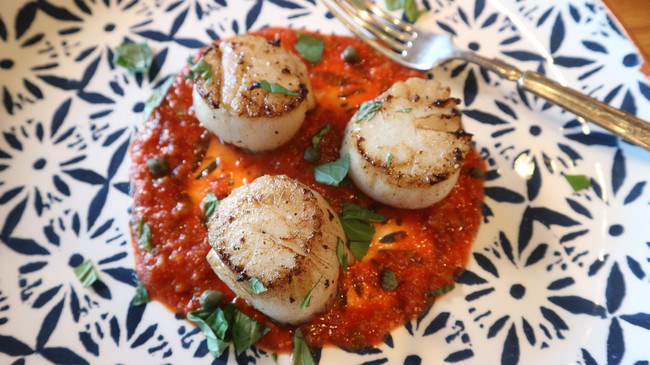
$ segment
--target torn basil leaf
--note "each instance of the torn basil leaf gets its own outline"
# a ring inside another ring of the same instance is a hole
[[[415,22],[422,14],[426,13],[426,10],[419,10],[417,6],[417,4],[415,0],[404,0],[404,11],[407,18],[411,23]]]
[[[169,89],[172,85],[174,81],[174,77],[170,76],[161,84],[156,88],[150,97],[146,100],[143,112],[144,117],[148,118],[152,111],[158,107],[164,99]]]
[[[330,123],[328,123],[319,130],[316,134],[312,136],[311,141],[312,145],[315,147],[319,146],[322,139],[322,138],[330,132],[331,127]]]
[[[295,332],[293,338],[292,361],[292,365],[316,365],[310,350],[302,333],[298,327]]]
[[[272,93],[277,93],[284,94],[292,96],[296,96],[301,94],[297,92],[295,92],[289,91],[289,90],[278,84],[274,83],[269,83],[268,81],[264,80],[259,80],[259,84],[263,89]]]
[[[587,176],[583,175],[564,175],[565,178],[569,183],[574,191],[577,192],[588,188],[591,187],[591,182]]]
[[[350,157],[348,153],[346,155],[335,161],[318,166],[314,168],[314,174],[315,180],[321,183],[334,186],[340,186],[340,184],[347,175],[349,169],[350,163]]]
[[[305,297],[301,303],[301,310],[303,310],[310,305],[310,302],[312,294],[315,289],[321,280],[322,279],[322,275],[316,282]]]
[[[78,266],[74,268],[74,272],[76,276],[82,284],[84,288],[91,286],[96,282],[97,282],[99,278],[94,266],[92,262],[88,259]]]
[[[308,34],[300,32],[298,35],[298,40],[294,47],[301,55],[303,59],[313,63],[321,61],[324,49],[324,41],[318,37],[312,36]]]
[[[350,242],[350,249],[357,260],[361,260],[367,252],[371,241],[375,232],[375,227],[368,222],[385,222],[387,218],[370,210],[350,202],[345,202],[343,205],[342,214],[340,218],[342,226],[347,237]]]
[[[113,63],[123,67],[132,72],[146,72],[150,67],[153,60],[153,55],[147,43],[142,43],[124,42],[115,48]]]
[[[451,291],[455,288],[455,284],[449,284],[438,289],[427,293],[428,296],[438,296],[442,295]]]
[[[343,271],[344,272],[345,272],[348,266],[348,256],[345,243],[340,237],[337,237],[337,242],[336,251],[337,259]]]
[[[249,348],[266,334],[269,330],[269,328],[260,323],[257,322],[238,310],[235,313],[232,333],[232,337],[235,347],[235,351],[237,356],[241,355],[245,350]]]
[[[387,166],[390,166],[392,163],[394,156],[392,153],[390,153],[387,155],[386,162]]]
[[[360,206],[351,202],[346,201],[343,205],[342,210],[342,214],[341,219],[347,220],[351,219],[355,219],[365,221],[384,222],[389,219],[369,209]]]
[[[252,293],[256,294],[260,294],[265,292],[268,290],[267,289],[261,281],[256,277],[252,277],[248,282],[248,286]]]
[[[195,310],[187,314],[187,318],[195,323],[202,330],[206,337],[208,349],[215,358],[220,357],[230,344],[230,339],[234,343],[237,356],[241,354],[266,334],[270,330],[265,326],[255,321],[243,313],[233,304],[228,304],[222,308],[208,309],[201,309]]]
[[[393,11],[393,10],[397,10],[403,8],[404,4],[404,0],[385,0],[385,4],[387,9]]]
[[[201,77],[209,84],[213,82],[213,77],[212,70],[210,64],[205,61],[203,57],[190,67],[190,69]]]
[[[415,22],[421,14],[426,13],[426,10],[418,10],[417,4],[415,0],[385,0],[385,4],[387,9],[392,11],[394,10],[403,9],[407,19],[411,22]]]
[[[210,191],[208,191],[205,197],[202,202],[201,209],[204,214],[205,220],[207,223],[216,211],[220,203],[216,196]]]
[[[195,323],[202,331],[206,337],[207,347],[211,354],[216,358],[220,357],[229,346],[229,341],[225,340],[225,335],[229,325],[220,307],[212,311],[204,309],[195,310],[187,314],[187,319]],[[221,336],[216,335],[218,331]]]
[[[152,244],[151,230],[147,222],[143,219],[139,222],[138,230],[140,235],[139,240],[142,248],[151,253],[155,252],[155,249]]]
[[[355,258],[360,261],[364,258],[367,253],[369,249],[370,241],[364,241],[350,241],[350,249]]]
[[[381,108],[382,102],[374,100],[368,100],[370,101],[363,102],[360,106],[355,118],[355,124],[365,119],[368,120],[372,119],[379,109]]]
[[[352,219],[341,219],[341,223],[343,227],[344,231],[346,235],[350,241],[362,241],[370,242],[375,232],[375,227],[368,223],[360,220]],[[359,257],[356,258],[360,259]]]
[[[150,299],[147,289],[144,286],[140,280],[137,280],[136,285],[136,289],[135,294],[132,300],[132,305],[135,306],[139,306],[147,303],[151,300]]]
[[[305,160],[311,163],[315,163],[319,161],[321,157],[321,148],[320,143],[323,137],[329,133],[331,127],[329,123],[323,127],[314,135],[312,136],[311,141],[311,145],[306,148],[303,156]]]

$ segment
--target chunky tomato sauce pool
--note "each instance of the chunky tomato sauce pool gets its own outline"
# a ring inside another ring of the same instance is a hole
[[[388,222],[376,223],[376,232],[365,259],[350,266],[340,279],[339,294],[328,310],[300,327],[309,345],[316,346],[331,344],[350,349],[358,349],[376,345],[393,329],[426,310],[436,297],[431,294],[453,283],[465,266],[480,223],[483,197],[483,181],[470,173],[484,168],[484,163],[474,149],[468,154],[457,185],[445,199],[431,207],[419,210],[405,210],[388,207],[372,201],[352,186],[336,187],[316,183],[313,176],[313,166],[303,158],[304,151],[311,143],[311,137],[329,122],[332,130],[321,140],[322,156],[319,164],[336,160],[345,125],[361,103],[374,98],[394,83],[415,76],[424,77],[420,72],[402,67],[381,56],[359,40],[348,37],[319,35],[325,42],[324,58],[318,63],[307,63],[317,102],[316,109],[308,113],[302,128],[289,143],[274,151],[254,154],[220,142],[218,138],[199,125],[192,108],[192,81],[187,78],[188,69],[183,70],[176,78],[165,98],[141,129],[131,148],[132,163],[130,173],[133,195],[131,222],[137,274],[152,298],[160,301],[177,313],[185,314],[199,307],[199,297],[206,289],[220,290],[245,313],[269,327],[271,331],[256,344],[271,351],[290,351],[294,329],[279,325],[234,296],[232,292],[214,273],[204,257],[210,249],[201,203],[208,191],[220,198],[226,197],[232,189],[265,174],[285,174],[306,184],[326,197],[339,215],[344,202],[349,201],[374,210],[388,218]],[[289,29],[269,28],[257,33],[271,39],[279,37],[283,47],[293,52],[298,32]],[[359,54],[359,62],[349,63],[340,58],[346,46],[353,46]],[[382,284],[382,275],[387,270],[394,272],[397,286],[388,291]],[[146,164],[153,159],[165,159],[164,173],[159,173]],[[142,228],[146,223],[151,235],[141,239]]]

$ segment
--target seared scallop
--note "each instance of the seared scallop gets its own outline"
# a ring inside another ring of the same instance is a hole
[[[270,42],[264,37],[245,35],[234,37],[216,44],[205,50],[199,62],[203,62],[197,69],[197,76],[192,95],[196,116],[203,126],[214,133],[226,142],[251,151],[263,151],[277,148],[292,138],[298,130],[304,120],[306,112],[316,106],[306,67],[299,57],[281,47],[278,42]],[[273,91],[268,91],[269,86],[273,86]]]
[[[218,209],[208,223],[208,238],[212,248],[207,258],[215,273],[240,297],[246,300],[259,310],[278,322],[289,324],[299,324],[312,318],[314,314],[324,311],[336,294],[340,265],[336,254],[337,244],[346,238],[340,222],[333,210],[321,195],[299,182],[283,175],[275,176],[266,175],[256,179],[252,183],[234,189],[228,197],[222,200]],[[349,252],[348,259],[354,258]],[[307,297],[309,304],[303,303]]]
[[[340,154],[350,154],[349,175],[359,189],[377,201],[396,207],[414,209],[427,207],[441,200],[451,191],[457,180],[465,157],[471,146],[471,135],[461,130],[461,116],[456,107],[461,101],[451,97],[449,90],[436,81],[417,78],[411,78],[403,82],[397,82],[377,98],[364,104],[347,125]]]

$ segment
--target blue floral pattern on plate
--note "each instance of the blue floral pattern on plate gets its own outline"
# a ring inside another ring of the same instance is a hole
[[[200,331],[156,303],[136,307],[131,304],[135,283],[126,212],[129,206],[127,173],[129,142],[141,121],[145,101],[152,89],[182,67],[188,55],[211,40],[276,24],[347,35],[345,29],[316,0],[119,0],[87,1],[44,0],[4,2],[0,5],[0,263],[0,362],[8,364],[273,363],[271,354],[254,347],[237,358],[232,352],[213,360]],[[430,311],[390,334],[378,348],[355,352],[325,347],[320,354],[322,363],[377,364],[486,363],[519,364],[577,363],[584,364],[648,364],[650,333],[650,237],[648,221],[650,155],[593,126],[506,83],[476,66],[452,61],[431,73],[464,99],[465,127],[475,134],[476,145],[488,164],[483,224],[469,262],[454,291],[437,301]],[[638,115],[650,115],[650,81],[638,70],[643,59],[615,19],[598,0],[475,0],[471,1],[431,0],[422,3],[431,10],[418,21],[424,27],[452,34],[458,45],[537,71]],[[146,75],[134,75],[112,64],[113,48],[124,40],[149,43],[156,53],[153,66]],[[102,283],[84,290],[71,269],[87,259],[94,261]],[[592,188],[574,193],[563,175],[584,174],[591,180]],[[280,355],[279,362],[288,362],[289,355]]]

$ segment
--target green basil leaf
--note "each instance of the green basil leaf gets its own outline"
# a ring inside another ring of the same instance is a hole
[[[369,249],[370,241],[350,241],[350,249],[355,258],[360,262],[367,253],[368,249]]]
[[[415,22],[422,14],[426,13],[426,10],[419,10],[418,8],[415,0],[404,0],[404,11],[408,20],[411,22]]]
[[[293,338],[292,361],[292,365],[316,365],[309,348],[303,335],[299,327],[295,332]]]
[[[410,113],[412,110],[412,108],[404,108],[402,109],[396,110],[396,112],[401,113]]]
[[[404,0],[385,0],[385,4],[387,9],[393,11],[393,10],[397,10],[403,8],[404,4]]]
[[[331,127],[330,123],[328,123],[319,130],[316,134],[312,136],[311,141],[313,147],[315,148],[319,148],[319,145],[323,137],[329,133],[331,128]]]
[[[348,256],[346,248],[345,243],[340,237],[337,237],[337,242],[336,251],[337,259],[343,271],[344,272],[345,272],[348,266]]]
[[[386,160],[386,164],[389,166],[391,165],[394,157],[395,156],[391,153],[390,152],[387,156]]]
[[[218,337],[213,327],[220,327],[227,326],[227,322],[223,316],[223,313],[220,308],[218,308],[214,311],[210,311],[203,309],[193,311],[187,314],[187,319],[197,324],[197,325],[203,332],[206,337],[208,349],[212,355],[216,358],[220,357],[229,346],[229,342]],[[222,312],[221,316],[217,312]],[[210,314],[206,316],[209,312]]]
[[[310,62],[317,62],[321,61],[324,49],[324,41],[318,37],[312,36],[308,34],[300,32],[298,35],[298,40],[294,47],[301,55],[304,59]]]
[[[269,329],[262,324],[255,321],[240,311],[236,311],[234,317],[232,337],[233,335],[233,342],[235,346],[236,355],[239,356],[247,349],[268,333]]]
[[[355,124],[365,119],[368,120],[372,119],[379,109],[381,108],[382,102],[374,100],[369,100],[361,104],[359,109],[356,115]]]
[[[232,321],[227,318],[224,312],[221,308],[215,308],[212,312],[204,321],[211,327],[218,339],[225,341],[228,341],[227,334],[228,330],[231,326]]]
[[[449,284],[438,289],[427,293],[428,296],[438,296],[442,295],[451,291],[455,288],[455,284]]]
[[[305,297],[301,303],[301,310],[303,310],[310,305],[310,302],[312,294],[314,290],[321,280],[322,279],[322,275],[316,282]]]
[[[315,180],[321,183],[334,186],[339,186],[340,184],[346,176],[348,172],[350,164],[350,157],[348,153],[346,155],[335,161],[318,166],[314,168],[314,174]]]
[[[99,278],[97,273],[92,262],[88,259],[78,266],[74,268],[74,272],[76,276],[82,284],[84,288],[91,286],[100,279]]]
[[[252,277],[248,282],[248,286],[252,293],[256,294],[260,294],[265,292],[268,290],[267,289],[261,281],[256,277]]]
[[[280,85],[275,83],[269,83],[268,81],[264,80],[259,80],[259,83],[263,89],[272,93],[277,93],[284,94],[292,96],[296,96],[301,94],[300,93],[287,90],[287,89]]]
[[[565,178],[569,183],[574,191],[577,192],[584,189],[591,187],[591,182],[587,176],[583,175],[564,175]]]
[[[370,243],[375,232],[375,227],[367,222],[353,219],[342,219],[341,222],[345,233],[350,243],[350,249],[357,260],[362,260],[368,250]]]
[[[384,269],[381,273],[381,285],[384,290],[390,291],[396,289],[399,285],[396,274],[395,275],[394,271],[388,269]]]
[[[115,48],[115,51],[113,59],[113,63],[123,67],[133,72],[146,72],[150,67],[153,60],[153,55],[147,43],[142,43],[124,42]]]
[[[135,306],[139,306],[147,303],[151,300],[150,299],[147,289],[144,286],[140,280],[137,280],[136,285],[136,291],[134,296],[132,300],[132,305]]]
[[[195,76],[194,72],[189,72],[185,77],[185,78],[190,80],[193,81],[195,80]],[[190,71],[191,69],[191,67],[194,66],[193,58],[191,55],[187,57],[187,62],[190,67]]]
[[[311,163],[315,163],[319,161],[321,157],[321,148],[320,143],[323,137],[329,133],[330,129],[330,124],[328,123],[319,130],[316,134],[312,136],[311,141],[311,145],[307,146],[303,154],[305,160]]]
[[[151,253],[155,252],[155,249],[152,244],[152,240],[150,227],[144,219],[142,219],[139,224],[138,230],[140,235],[139,240],[142,248]]]
[[[210,191],[208,191],[205,197],[202,202],[201,209],[204,214],[207,223],[216,211],[220,203],[216,196]]]
[[[341,219],[344,220],[355,219],[365,221],[384,222],[389,219],[369,209],[365,208],[353,203],[347,201],[343,203]]]
[[[155,89],[150,97],[146,100],[143,112],[144,117],[148,118],[152,111],[159,106],[164,99],[168,91],[172,85],[174,81],[174,77],[170,76],[159,86]]]
[[[212,70],[210,64],[205,61],[203,57],[189,68],[201,77],[209,84],[213,82],[213,75]]]
[[[350,241],[365,241],[369,243],[372,239],[375,232],[375,227],[368,223],[363,221],[352,219],[341,219],[341,223],[343,227],[344,231],[346,235]]]

